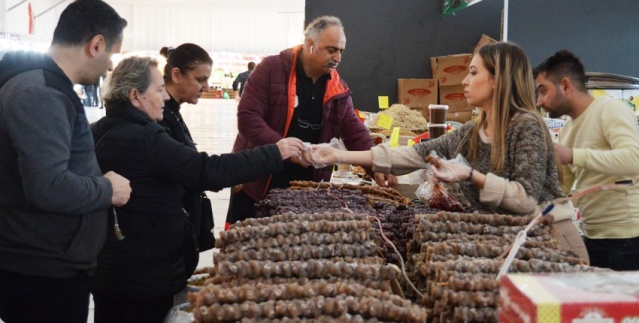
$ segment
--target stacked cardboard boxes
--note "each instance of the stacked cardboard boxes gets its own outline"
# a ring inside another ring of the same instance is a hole
[[[428,105],[431,104],[436,104],[438,97],[438,88],[436,79],[398,79],[398,97],[399,103],[409,107],[415,110],[420,110],[424,118],[427,120],[429,119],[428,112],[429,114]]]
[[[467,53],[437,57],[431,57],[431,66],[433,74],[437,77],[439,88],[439,104],[444,104],[449,106],[447,120],[455,121],[463,123],[471,119],[473,107],[469,106],[464,95],[464,87],[462,84],[463,79],[468,75],[470,62],[473,54]],[[495,40],[483,34],[474,50],[476,53],[482,46],[495,42]]]
[[[461,122],[463,123],[471,119],[473,107],[469,106],[466,101],[464,94],[464,89],[462,82],[468,73],[469,65],[472,58],[472,53],[460,54],[436,57],[430,57],[433,79],[398,79],[398,102],[412,108],[421,110],[423,117],[430,121],[428,106],[431,104],[443,104],[449,106],[447,120]],[[484,45],[494,43],[495,40],[483,34],[480,40],[473,51],[475,52]]]
[[[471,119],[472,109],[467,103],[464,94],[464,89],[462,82],[468,73],[469,64],[472,58],[472,54],[458,54],[431,58],[431,65],[433,72],[437,77],[439,88],[439,104],[449,105],[447,120],[457,121],[462,123]]]

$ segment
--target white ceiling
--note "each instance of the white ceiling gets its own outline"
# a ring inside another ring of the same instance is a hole
[[[104,0],[112,6],[129,6],[144,5],[167,6],[178,6],[182,7],[195,6],[215,7],[228,9],[233,8],[240,10],[266,10],[267,12],[286,13],[303,13],[305,6],[305,0]],[[53,8],[65,7],[73,0],[0,0],[0,8],[4,7],[5,10],[18,5],[14,10],[19,10],[21,6],[26,7],[30,2],[34,10],[34,14],[39,14],[48,9]]]
[[[212,51],[228,51],[250,53],[275,52],[299,42],[303,31],[305,0],[104,0],[116,9],[130,23],[125,32],[124,50],[156,50],[164,46],[188,42],[198,43]],[[27,7],[29,2],[36,17],[34,34],[44,39],[50,39],[53,30],[62,11],[72,0],[5,0],[0,0],[0,30],[22,34],[28,34],[28,20]],[[6,10],[15,6],[10,12]]]

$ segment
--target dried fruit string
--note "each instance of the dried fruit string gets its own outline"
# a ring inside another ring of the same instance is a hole
[[[328,195],[334,198],[339,201],[344,205],[344,209],[350,213],[354,213],[348,206],[348,204],[344,200],[339,197],[332,194],[331,195],[331,190],[330,185],[329,188],[327,190],[327,195]]]
[[[402,274],[411,288],[421,297],[423,297],[423,295],[413,284],[408,277],[406,272],[403,258],[401,254],[396,247],[391,241],[385,234],[383,230],[381,222],[379,218],[374,216],[371,216],[378,224],[382,238],[389,244],[390,244],[393,249],[398,256],[400,261],[401,269]],[[331,194],[330,186],[326,193],[332,197],[344,204],[344,208],[351,213],[354,213],[348,207],[347,203],[342,199],[337,196]]]
[[[503,275],[507,273],[510,266],[521,245],[524,243],[527,237],[527,233],[538,221],[542,217],[549,213],[555,206],[555,205],[564,204],[570,201],[574,203],[580,198],[586,195],[603,190],[618,189],[627,189],[634,186],[632,181],[620,181],[620,182],[595,186],[574,194],[568,198],[559,198],[554,200],[541,212],[537,209],[535,212],[535,216],[530,222],[525,229],[518,233],[512,245],[507,250],[508,254],[497,276],[497,280]]]
[[[393,249],[398,256],[401,267],[401,270],[402,274],[411,288],[421,297],[425,296],[415,287],[408,277],[406,272],[403,258],[401,254],[397,249],[396,247],[391,241],[384,233],[381,222],[379,218],[375,216],[371,216],[371,218],[375,219],[378,224],[382,238],[389,244],[390,244]]]

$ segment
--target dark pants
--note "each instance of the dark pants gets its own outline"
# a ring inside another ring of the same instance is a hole
[[[248,218],[255,218],[256,216],[255,201],[248,195],[242,190],[236,193],[231,195],[229,203],[229,208],[227,214],[226,223],[233,224],[237,222],[242,221]]]
[[[173,305],[173,296],[169,296],[155,299],[138,299],[116,298],[100,292],[94,291],[93,295],[95,307],[94,318],[94,323],[127,323],[131,322],[140,323],[162,323]]]
[[[592,239],[584,238],[585,243],[590,259],[590,265],[593,266],[607,268],[618,271],[639,270],[639,237],[627,239]]]
[[[80,273],[74,276],[65,278],[51,278],[26,275],[0,270],[0,319],[7,323],[20,322],[27,322],[31,323],[42,322],[53,323],[57,322],[72,323],[86,323],[88,318],[89,298],[91,287],[91,278],[85,273]]]

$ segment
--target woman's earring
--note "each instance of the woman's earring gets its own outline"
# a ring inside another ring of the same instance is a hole
[[[313,51],[313,46],[311,46],[310,48],[310,52],[312,55]]]

